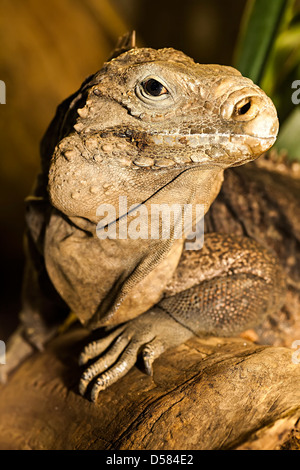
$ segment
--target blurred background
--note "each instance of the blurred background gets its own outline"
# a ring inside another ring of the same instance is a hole
[[[299,1],[271,0],[184,0],[60,0],[0,0],[0,79],[6,83],[6,104],[0,106],[0,129],[1,155],[0,164],[1,226],[0,234],[1,272],[0,338],[4,340],[15,327],[20,303],[20,294],[23,266],[24,199],[30,190],[39,167],[39,143],[59,103],[77,89],[85,78],[99,69],[112,50],[119,36],[132,29],[136,29],[138,46],[146,46],[155,48],[172,47],[181,50],[201,63],[215,63],[237,66],[241,71],[262,86],[277,104],[282,123],[292,121],[286,128],[282,144],[277,151],[286,151],[287,144],[292,140],[287,129],[294,127],[293,136],[300,122],[299,115],[294,116],[295,105],[291,105],[291,84],[296,78],[300,79],[300,42]],[[291,152],[291,158],[300,157],[300,141],[295,141]]]

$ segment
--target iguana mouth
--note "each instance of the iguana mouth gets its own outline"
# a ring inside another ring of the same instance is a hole
[[[140,168],[156,170],[163,168],[188,168],[200,164],[206,164],[219,163],[225,167],[231,166],[238,161],[238,165],[255,159],[273,145],[276,139],[275,135],[262,136],[247,134],[217,133],[194,133],[190,132],[182,133],[177,132],[139,131],[131,129],[120,129],[113,135],[125,140],[138,150],[138,154],[133,157],[131,163],[131,168]],[[104,137],[111,136],[110,131]]]
[[[266,136],[261,136],[253,134],[239,133],[221,133],[217,132],[213,133],[205,132],[193,132],[189,131],[184,133],[179,132],[138,131],[131,129],[124,130],[120,129],[117,133],[114,129],[113,136],[121,138],[126,138],[131,142],[135,142],[140,146],[150,144],[172,146],[179,145],[183,146],[187,145],[194,148],[206,145],[212,145],[220,143],[232,142],[238,144],[246,140],[251,139],[257,141],[265,142],[270,141],[275,142],[277,136],[273,134]],[[109,130],[102,135],[106,137],[110,135]]]
[[[228,142],[240,143],[242,140],[248,141],[252,140],[257,141],[267,142],[269,141],[274,143],[276,138],[272,135],[272,136],[263,137],[251,135],[241,134],[217,133],[196,133],[183,134],[177,133],[153,133],[148,135],[149,139],[156,145],[187,145],[193,148],[205,145],[210,145]]]

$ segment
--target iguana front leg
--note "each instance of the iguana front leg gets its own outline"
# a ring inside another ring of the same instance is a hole
[[[86,364],[89,360],[93,359],[105,351],[104,355],[86,369],[82,376],[79,386],[80,393],[84,395],[87,389],[88,385],[96,379],[91,390],[91,397],[93,401],[97,400],[99,392],[107,388],[126,374],[134,365],[137,359],[138,354],[142,352],[146,372],[152,376],[152,363],[158,357],[167,349],[182,343],[189,339],[194,333],[180,324],[157,306],[133,320],[128,322],[105,338],[105,339],[88,344],[82,353],[79,361],[81,365]]]
[[[275,258],[266,250],[258,245],[255,241],[243,237],[236,238],[228,235],[212,234],[206,237],[204,250],[197,252],[184,254],[176,276],[165,297],[152,309],[121,327],[102,340],[91,343],[84,350],[80,358],[80,363],[84,364],[104,353],[100,358],[84,371],[80,384],[80,393],[84,395],[89,384],[93,382],[91,393],[92,401],[96,400],[100,391],[105,389],[127,373],[136,361],[138,354],[142,351],[146,372],[152,375],[152,363],[165,350],[183,343],[194,335],[232,336],[260,323],[266,315],[280,308],[285,287],[283,276]],[[189,268],[185,263],[193,258]],[[180,271],[186,271],[183,278]],[[207,280],[202,279],[206,274]]]

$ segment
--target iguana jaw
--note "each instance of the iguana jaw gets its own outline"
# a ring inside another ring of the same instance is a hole
[[[206,133],[202,132],[196,133],[168,132],[150,131],[127,128],[126,133],[122,130],[107,132],[105,140],[108,144],[104,149],[109,148],[109,153],[113,152],[120,165],[132,169],[144,169],[152,171],[166,169],[184,169],[205,164],[222,167],[224,169],[230,166],[236,166],[254,160],[273,145],[276,139],[276,134],[261,137],[255,135],[223,133]],[[127,157],[123,157],[126,149]],[[116,138],[120,140],[116,145]]]
[[[191,134],[171,133],[166,132],[164,133],[148,133],[143,136],[142,133],[135,133],[135,139],[138,141],[143,141],[152,146],[152,152],[161,155],[167,154],[168,160],[160,158],[156,159],[146,157],[134,160],[133,164],[151,169],[157,169],[160,167],[170,167],[176,165],[181,165],[185,167],[195,164],[203,164],[207,163],[225,167],[230,166],[236,166],[247,162],[253,160],[273,146],[276,140],[276,136],[272,135],[262,137],[244,134],[214,133],[195,133]],[[171,154],[168,149],[173,150]]]

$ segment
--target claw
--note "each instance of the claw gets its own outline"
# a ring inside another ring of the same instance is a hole
[[[81,378],[78,386],[80,395],[82,396],[84,395],[89,384],[89,381],[84,378],[84,376],[81,377],[83,378]]]
[[[165,348],[164,344],[159,340],[155,338],[151,341],[151,342],[146,345],[143,351],[143,359],[146,372],[149,376],[153,376],[153,363],[155,360],[157,358],[164,352]]]
[[[105,381],[105,376],[103,379],[104,374],[103,373],[102,378],[98,378],[91,391],[91,399],[94,403],[97,401],[100,391],[106,390],[104,389],[106,388]]]

